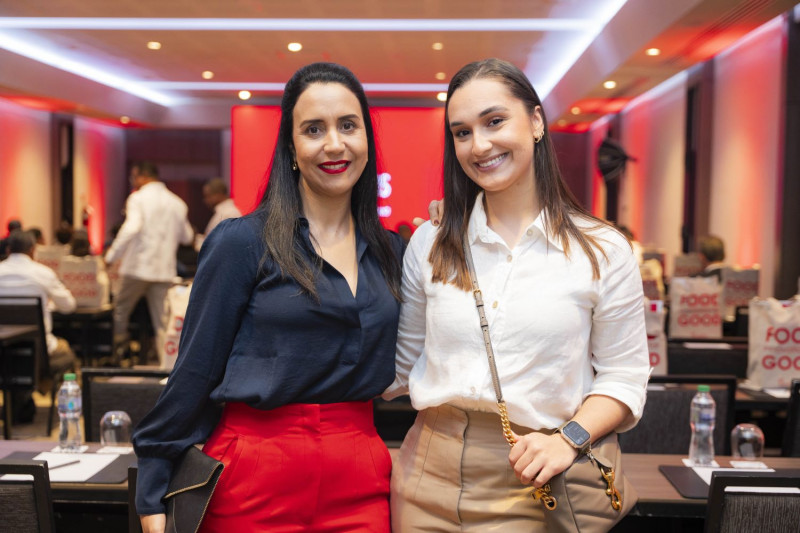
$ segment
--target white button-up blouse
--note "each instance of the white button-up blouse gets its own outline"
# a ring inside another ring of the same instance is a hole
[[[479,283],[482,292],[499,376],[511,421],[531,429],[554,428],[573,416],[589,394],[613,397],[629,407],[633,415],[618,428],[619,432],[631,428],[641,415],[650,368],[644,320],[642,284],[636,259],[626,239],[608,226],[588,231],[602,244],[607,260],[598,252],[600,280],[593,280],[590,260],[576,242],[572,242],[568,259],[558,238],[545,233],[542,213],[529,227],[518,244],[512,250],[488,225],[480,194],[469,222],[469,238]],[[426,223],[414,233],[404,258],[401,311],[397,350],[397,377],[384,395],[387,400],[408,392],[414,407],[419,410],[447,403],[466,410],[496,411],[496,401],[473,294],[449,284],[431,283],[432,268],[428,258],[439,228]],[[573,218],[578,227],[590,227],[594,222]]]

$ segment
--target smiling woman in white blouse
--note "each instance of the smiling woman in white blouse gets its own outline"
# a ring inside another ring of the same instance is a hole
[[[414,234],[404,259],[396,380],[383,396],[389,399],[407,392],[420,412],[401,449],[392,478],[392,518],[394,531],[533,531],[543,528],[543,508],[530,498],[531,486],[539,487],[570,466],[586,445],[612,432],[630,429],[642,414],[649,368],[639,270],[629,242],[608,224],[592,216],[579,205],[561,178],[540,100],[524,74],[508,62],[492,59],[465,65],[450,82],[445,118],[444,213],[440,227],[427,222]],[[466,233],[485,306],[498,373],[516,442],[510,451],[504,438],[462,241]],[[571,422],[577,432],[567,435],[553,430]],[[574,435],[587,434],[585,443]]]

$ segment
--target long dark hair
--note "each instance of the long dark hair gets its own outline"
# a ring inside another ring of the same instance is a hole
[[[473,79],[490,78],[504,84],[513,96],[523,102],[529,114],[533,114],[541,102],[531,83],[522,71],[509,62],[493,58],[468,64],[458,71],[452,79],[448,88],[444,127],[445,131],[444,168],[444,213],[441,227],[430,253],[429,260],[432,265],[432,282],[451,283],[464,290],[471,290],[471,284],[462,246],[462,236],[467,230],[470,216],[481,188],[466,175],[456,156],[454,141],[449,126],[449,103],[454,92]],[[544,128],[543,139],[535,146],[533,162],[537,200],[545,215],[545,230],[554,234],[562,241],[566,256],[570,254],[570,237],[575,239],[590,260],[594,279],[599,279],[599,263],[592,247],[596,248],[605,257],[605,253],[595,237],[578,228],[569,215],[579,215],[594,222],[597,228],[606,224],[581,206],[564,182],[559,169],[555,152],[548,130],[546,116],[541,112]]]
[[[380,223],[377,210],[377,195],[378,187],[375,139],[366,96],[360,82],[350,70],[338,64],[321,62],[304,66],[296,72],[286,84],[281,103],[281,117],[278,136],[266,189],[257,209],[266,212],[266,221],[263,232],[266,251],[262,263],[268,259],[276,263],[284,277],[292,277],[301,287],[302,291],[316,298],[315,279],[321,267],[321,259],[314,255],[315,260],[309,262],[303,250],[300,234],[299,216],[302,212],[302,203],[298,183],[300,173],[293,169],[293,111],[300,96],[313,83],[339,83],[355,95],[359,102],[366,130],[368,143],[368,160],[366,166],[353,189],[351,197],[351,210],[357,227],[368,244],[369,249],[378,261],[388,286],[395,298],[400,299],[400,263],[393,249],[387,233]]]

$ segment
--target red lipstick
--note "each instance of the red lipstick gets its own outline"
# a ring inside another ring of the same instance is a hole
[[[318,165],[318,168],[329,174],[338,174],[343,172],[350,166],[350,161],[344,160],[339,161],[327,162]]]

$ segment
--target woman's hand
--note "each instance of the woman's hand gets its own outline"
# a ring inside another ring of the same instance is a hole
[[[567,443],[560,434],[545,435],[541,433],[534,432],[523,436],[513,434],[516,441],[509,454],[509,460],[518,479],[525,485],[531,484],[536,488],[540,488],[554,476],[566,470],[577,459],[578,451]]]
[[[166,524],[166,514],[155,514],[153,515],[140,515],[140,519],[142,527],[143,533],[164,533]]]
[[[431,201],[428,208],[430,220],[435,227],[439,225],[444,213],[444,203],[443,199]],[[417,228],[426,221],[420,217],[415,217],[412,222]]]

